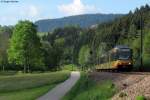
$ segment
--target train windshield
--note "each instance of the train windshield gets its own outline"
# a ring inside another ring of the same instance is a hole
[[[122,49],[121,51],[120,49],[119,58],[121,60],[126,60],[130,59],[131,55],[131,53],[130,49]]]

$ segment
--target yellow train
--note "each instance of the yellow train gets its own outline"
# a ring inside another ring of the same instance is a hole
[[[120,45],[118,46],[116,46],[111,50],[107,53],[102,55],[100,59],[100,60],[99,64],[96,65],[96,69],[99,70],[123,70],[128,71],[132,70],[133,66],[132,53],[132,48],[131,50],[128,46]]]

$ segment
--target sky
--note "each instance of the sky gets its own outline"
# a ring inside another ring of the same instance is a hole
[[[50,19],[59,18],[67,16],[78,15],[83,14],[102,13],[107,14],[111,13],[115,14],[119,13],[120,14],[125,14],[129,12],[131,9],[133,12],[136,7],[140,7],[141,5],[150,4],[150,0],[16,0],[19,2],[9,2],[7,3],[3,1],[17,1],[15,0],[0,0],[0,25],[14,25],[20,20],[29,20],[34,22],[41,19]]]

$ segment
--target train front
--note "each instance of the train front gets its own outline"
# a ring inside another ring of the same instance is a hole
[[[130,70],[128,71],[132,70],[133,66],[132,54],[132,50],[128,47],[117,47],[116,50],[117,50],[116,54],[118,59],[117,59],[115,63],[115,67],[120,70]]]

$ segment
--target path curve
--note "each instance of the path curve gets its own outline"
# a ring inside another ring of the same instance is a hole
[[[54,88],[50,91],[44,95],[38,98],[37,100],[59,100],[64,96],[65,96],[66,93],[73,87],[80,77],[80,72],[71,72],[71,74],[70,78],[65,81],[66,82],[61,83]]]

